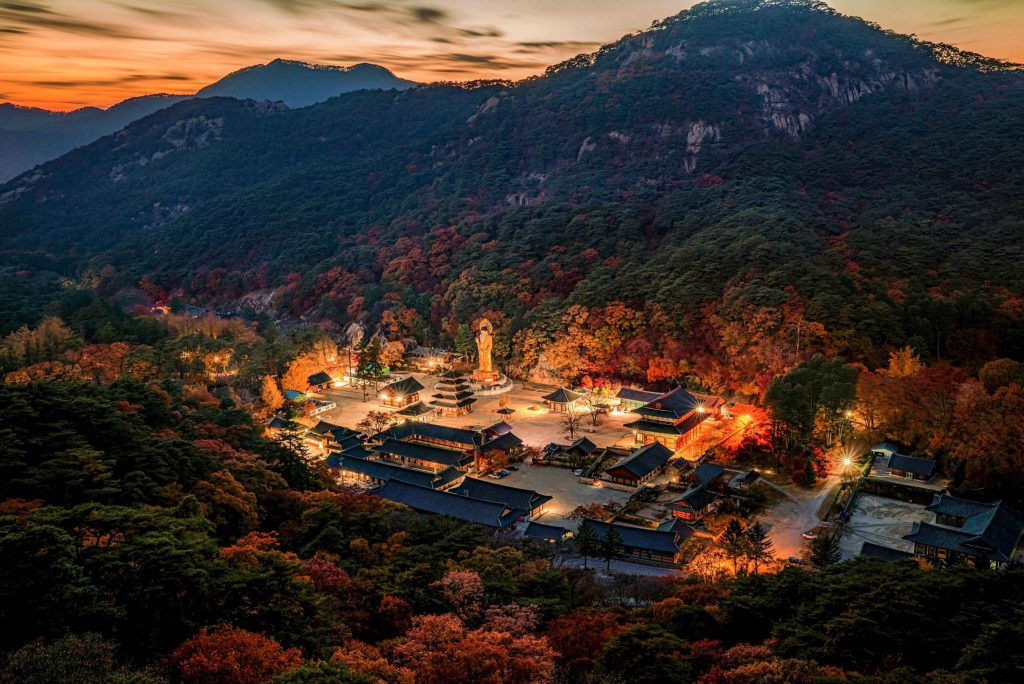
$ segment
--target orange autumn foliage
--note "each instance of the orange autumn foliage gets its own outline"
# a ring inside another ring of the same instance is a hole
[[[276,641],[266,636],[229,626],[222,626],[211,630],[203,629],[199,634],[185,642],[171,655],[170,662],[184,684],[259,684],[300,665],[303,660],[298,649],[285,649]]]
[[[545,638],[527,635],[517,637],[508,633],[486,629],[466,630],[461,620],[453,614],[423,616],[415,617],[412,629],[392,646],[391,662],[414,672],[416,684],[532,684],[552,681],[555,653]]]

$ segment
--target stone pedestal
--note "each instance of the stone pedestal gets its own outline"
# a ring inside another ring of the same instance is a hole
[[[475,370],[472,376],[474,380],[482,385],[486,388],[497,383],[501,374],[491,371]]]

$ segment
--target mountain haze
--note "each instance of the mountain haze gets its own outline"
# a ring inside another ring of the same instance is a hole
[[[897,35],[812,2],[743,0],[706,3],[525,82],[423,87],[403,92],[358,92],[299,110],[218,98],[180,103],[0,188],[1,244],[9,264],[100,279],[109,290],[135,286],[142,278],[201,302],[252,306],[278,316],[343,322],[405,312],[423,329],[444,329],[487,310],[506,313],[515,334],[552,335],[566,307],[621,302],[657,320],[659,353],[671,355],[670,340],[717,346],[763,312],[795,312],[822,333],[819,343],[853,358],[877,362],[893,345],[912,344],[938,359],[1023,350],[1024,332],[1016,303],[1024,293],[1019,216],[1024,215],[1023,123],[1024,78],[1005,64]],[[520,359],[531,368],[543,359]]]
[[[0,103],[0,182],[8,180],[38,164],[122,129],[130,123],[190,97],[159,94],[128,99],[107,109],[88,107],[64,113]],[[348,67],[322,66],[278,59],[266,65],[258,65],[237,71],[200,90],[194,97],[222,96],[243,99],[282,101],[289,107],[304,107],[353,90],[367,89],[400,90],[414,87],[414,83],[397,78],[385,68],[369,64],[359,64]]]

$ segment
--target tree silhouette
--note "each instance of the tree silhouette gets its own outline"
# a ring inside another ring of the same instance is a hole
[[[842,558],[839,546],[838,536],[834,534],[820,535],[819,537],[811,541],[808,557],[808,560],[817,568],[821,569],[838,564]]]
[[[588,519],[583,519],[579,526],[574,539],[575,546],[578,552],[582,555],[584,562],[584,569],[588,567],[587,561],[589,556],[597,552],[598,540],[596,535]]]
[[[606,570],[610,572],[610,567],[611,561],[622,553],[624,546],[620,535],[614,526],[609,524],[605,537],[601,542],[600,547],[602,556],[606,561]]]

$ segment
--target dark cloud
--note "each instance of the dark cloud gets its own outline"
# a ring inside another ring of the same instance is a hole
[[[29,14],[51,14],[52,12],[45,6],[33,3],[21,2],[0,2],[0,9]]]
[[[448,16],[446,12],[440,9],[426,6],[414,6],[406,9],[413,20],[419,23],[432,24],[437,24],[443,22]]]
[[[479,28],[462,28],[457,30],[460,36],[471,38],[477,38],[484,37],[493,38],[502,37],[505,35],[503,31],[495,27],[483,27]]]
[[[120,85],[128,83],[155,81],[192,81],[191,77],[181,74],[151,74],[136,73],[109,79],[83,80],[39,80],[29,82],[33,85],[42,87],[55,88],[101,87]]]
[[[350,2],[342,0],[261,0],[266,4],[286,13],[297,15],[301,15],[323,10],[350,10],[364,12],[388,12],[393,10],[384,3],[378,2]]]
[[[536,62],[511,60],[497,55],[485,54],[451,53],[431,55],[432,59],[442,62],[449,62],[479,66],[485,66],[489,68],[499,70],[532,67],[538,66]]]
[[[0,34],[25,34],[29,32],[25,29],[16,27],[0,27]]]
[[[927,24],[928,27],[933,28],[946,28],[960,24],[967,21],[968,17],[964,16],[957,16],[933,21]]]
[[[50,29],[72,33],[125,39],[142,37],[121,27],[90,21],[54,11],[46,5],[28,2],[0,2],[0,21],[24,31],[34,28]]]
[[[516,44],[521,48],[529,50],[537,50],[551,48],[561,48],[582,49],[591,48],[600,44],[595,42],[575,41],[536,41],[534,42],[520,42]]]

